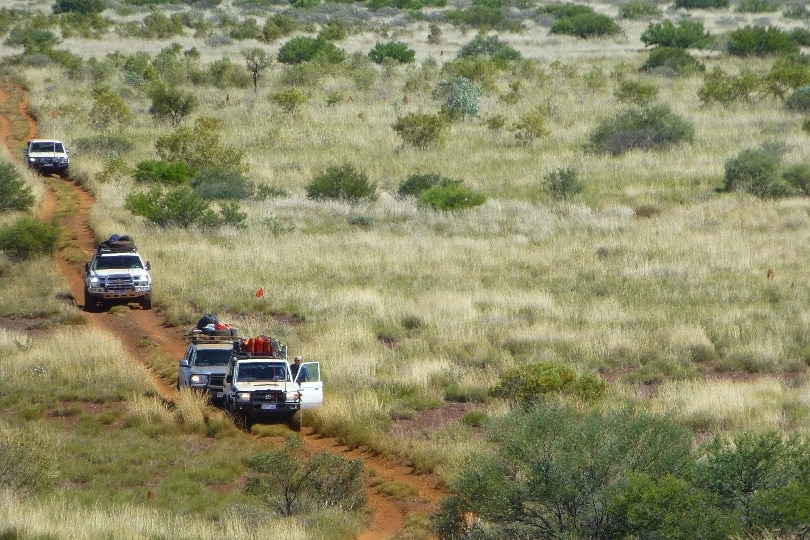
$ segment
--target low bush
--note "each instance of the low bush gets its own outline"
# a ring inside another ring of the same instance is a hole
[[[729,7],[730,3],[730,0],[675,0],[673,7],[687,9],[721,9]]]
[[[463,209],[483,205],[486,201],[486,197],[482,194],[475,192],[463,185],[454,183],[445,185],[435,185],[421,192],[419,199],[420,203],[445,211],[450,211]]]
[[[59,226],[53,223],[47,223],[30,216],[25,215],[0,230],[0,250],[4,251],[10,259],[19,261],[42,255],[50,255],[54,253],[59,236]]]
[[[794,165],[785,170],[782,176],[789,185],[798,192],[806,196],[810,194],[810,164],[803,163]]]
[[[393,41],[385,43],[377,42],[368,54],[369,59],[378,64],[382,64],[385,60],[390,59],[398,63],[403,64],[413,63],[415,56],[415,51],[407,46],[405,43]]]
[[[777,59],[773,63],[766,77],[768,88],[771,93],[781,99],[785,99],[785,95],[804,86],[810,87],[810,64],[806,56],[801,55],[788,55]]]
[[[328,41],[338,41],[344,39],[348,36],[348,28],[346,22],[340,19],[336,19],[328,22],[321,30],[317,36]]]
[[[442,144],[447,130],[449,126],[447,121],[444,116],[416,113],[411,113],[407,115],[399,117],[392,127],[403,140],[405,144],[424,149],[429,146],[437,146]]]
[[[705,71],[705,66],[689,54],[685,49],[673,47],[666,47],[660,46],[651,50],[647,60],[641,68],[641,71],[664,71],[678,75],[690,75]]]
[[[675,114],[665,105],[657,105],[641,109],[632,109],[613,117],[602,120],[594,131],[590,134],[586,149],[590,151],[618,155],[634,149],[648,150],[665,148],[684,142],[692,142],[694,135],[694,126],[688,121]]]
[[[195,169],[191,167],[183,161],[145,160],[137,164],[133,175],[134,181],[145,183],[157,183],[169,186],[174,186],[183,184],[189,182],[196,173]]]
[[[443,79],[439,81],[432,94],[433,99],[443,99],[442,112],[449,120],[462,120],[469,117],[474,117],[478,115],[482,90],[471,81],[464,77],[456,77],[448,81]]]
[[[807,6],[798,4],[796,5],[786,6],[782,14],[785,18],[794,19],[810,19],[810,10]]]
[[[291,88],[272,93],[269,97],[269,101],[282,109],[286,114],[293,115],[297,112],[298,109],[308,101],[308,95],[298,88]]]
[[[810,86],[803,86],[793,91],[787,98],[784,103],[786,108],[789,110],[802,113],[806,113],[810,112]]]
[[[508,369],[500,375],[498,384],[491,389],[491,395],[512,400],[524,406],[529,406],[552,395],[563,394],[587,400],[599,399],[607,389],[606,383],[587,373],[579,374],[567,365],[547,362],[537,362]]]
[[[592,12],[589,13],[583,13],[569,17],[563,17],[554,21],[549,31],[552,34],[572,35],[582,38],[607,37],[622,34],[622,28],[608,16]]]
[[[445,186],[453,184],[461,184],[462,180],[455,180],[444,177],[438,174],[429,173],[427,174],[414,174],[409,176],[405,181],[401,183],[398,189],[398,194],[402,196],[418,196],[424,191],[434,186]]]
[[[457,58],[474,58],[479,56],[483,56],[498,61],[506,62],[521,59],[521,54],[516,49],[501,41],[497,35],[484,36],[479,34],[469,42],[461,47],[457,54]]]
[[[55,14],[72,12],[85,15],[98,14],[104,11],[107,7],[107,0],[57,0],[53,5],[53,11]]]
[[[545,189],[554,199],[563,200],[569,199],[581,193],[584,189],[584,183],[579,179],[577,170],[569,167],[554,170],[545,175],[544,180],[544,185]]]
[[[59,476],[55,465],[55,461],[50,454],[50,445],[39,436],[28,429],[21,429],[2,423],[0,427],[0,488],[7,489],[19,494],[33,494],[45,491],[55,486]],[[0,529],[0,536],[6,536]]]
[[[191,185],[195,192],[204,200],[240,200],[250,197],[254,190],[252,183],[242,174],[238,170],[223,168],[210,168],[199,171],[191,181]]]
[[[34,204],[35,200],[30,188],[26,184],[15,168],[11,163],[0,163],[0,212],[12,210],[17,210],[24,211]]]
[[[743,28],[732,31],[728,34],[728,50],[729,54],[742,57],[751,56],[760,56],[794,54],[799,52],[799,46],[787,32],[776,27],[765,27],[757,25],[748,25]]]
[[[329,41],[321,38],[314,38],[305,36],[302,36],[291,39],[281,46],[277,54],[277,61],[284,64],[299,64],[317,59],[323,61],[328,64],[338,64],[344,61],[346,57],[346,53]]]
[[[352,165],[348,163],[340,166],[332,166],[314,177],[311,183],[306,187],[307,197],[311,199],[337,199],[351,201],[356,201],[376,198],[376,185],[370,182],[366,173],[358,170]]]
[[[445,16],[448,22],[457,26],[510,31],[508,30],[518,31],[521,27],[520,23],[511,20],[507,18],[504,8],[484,5],[473,5],[465,9],[453,9],[445,12]]]
[[[762,197],[779,197],[785,195],[790,190],[790,186],[779,173],[782,160],[787,148],[781,143],[766,142],[757,148],[743,150],[736,156],[725,162],[724,191],[744,191]]]
[[[629,0],[619,6],[619,16],[624,19],[633,20],[643,19],[649,17],[659,17],[661,14],[661,9],[655,2],[644,0]]]
[[[156,119],[169,122],[174,126],[176,126],[197,107],[199,102],[195,95],[189,92],[185,92],[175,88],[167,88],[162,85],[157,85],[150,91],[149,96],[152,101],[148,112]]]
[[[132,193],[126,197],[125,208],[134,214],[141,216],[162,227],[177,227],[186,228],[194,225],[213,226],[219,224],[219,218],[206,201],[189,186],[181,186],[165,193],[158,187],[153,187],[149,191]]]
[[[266,22],[262,29],[262,39],[269,44],[285,36],[293,33],[298,27],[298,23],[291,17],[282,13],[278,13],[267,18]]]
[[[658,23],[651,23],[641,36],[641,41],[647,45],[682,48],[694,48],[703,49],[710,45],[713,37],[705,29],[701,20],[683,19],[676,25],[668,19]]]
[[[773,2],[770,0],[739,0],[736,6],[736,11],[740,13],[773,13],[779,11],[781,4],[777,2]]]
[[[715,102],[727,106],[740,101],[751,101],[763,94],[766,89],[763,79],[752,71],[744,70],[737,75],[726,74],[720,67],[716,67],[705,76],[703,86],[698,89],[698,96],[705,106]]]
[[[614,92],[614,96],[620,102],[638,106],[646,106],[655,101],[658,95],[658,88],[655,84],[638,80],[626,79],[619,82],[617,87]]]
[[[545,126],[545,115],[541,109],[536,109],[523,114],[510,128],[519,145],[531,145],[536,139],[548,136],[548,131]]]

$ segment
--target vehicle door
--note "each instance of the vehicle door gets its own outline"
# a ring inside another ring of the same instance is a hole
[[[321,378],[319,362],[307,362],[302,364],[301,368],[296,379],[300,379],[304,367],[306,369],[307,377],[307,381],[299,381],[299,387],[301,394],[301,409],[312,409],[320,407],[323,403],[323,385]]]
[[[184,356],[180,361],[181,364],[185,361],[186,365],[179,365],[178,380],[178,387],[188,386],[191,368],[194,364],[194,355],[195,349],[194,345],[189,345]]]

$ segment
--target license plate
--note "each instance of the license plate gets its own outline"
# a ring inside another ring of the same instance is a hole
[[[276,404],[262,404],[261,407],[262,410],[276,410]]]
[[[222,392],[216,392],[216,397],[218,398],[222,398],[224,397],[224,393]]]

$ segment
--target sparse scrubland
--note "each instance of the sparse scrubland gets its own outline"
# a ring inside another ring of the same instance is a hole
[[[238,326],[244,334],[271,333],[307,359],[322,362],[327,403],[306,418],[320,432],[354,446],[366,446],[447,478],[451,494],[431,525],[442,537],[647,538],[754,536],[789,538],[807,534],[810,517],[801,503],[810,493],[810,310],[810,201],[810,137],[803,97],[810,86],[810,61],[801,53],[810,16],[786,4],[764,15],[749,5],[536,4],[532,2],[476,2],[397,9],[378,4],[175,3],[155,9],[121,0],[72,26],[41,16],[52,39],[5,12],[4,76],[27,86],[40,129],[69,143],[72,175],[96,197],[91,219],[99,240],[117,232],[132,235],[153,264],[154,300],[172,325],[187,327],[208,311]],[[147,377],[108,338],[84,329],[47,257],[18,261],[0,254],[0,308],[4,317],[33,317],[58,327],[50,334],[0,329],[3,429],[30,446],[55,438],[56,457],[41,465],[42,490],[23,498],[5,478],[1,520],[11,532],[79,538],[72,523],[94,518],[88,539],[109,536],[106,519],[123,520],[146,536],[187,529],[190,537],[350,537],[358,527],[313,503],[310,521],[274,520],[274,506],[242,490],[253,449],[219,412],[183,394],[173,410],[146,396]],[[475,414],[434,430],[398,430],[393,427],[450,402],[467,402]],[[205,445],[194,471],[174,472],[185,444]],[[153,508],[136,487],[172,491],[174,503]],[[758,462],[770,467],[749,484],[735,484],[729,471],[755,469]],[[69,434],[45,421],[61,415],[78,419]],[[136,447],[130,471],[105,469]],[[43,198],[40,180],[20,171],[38,201]],[[659,455],[640,454],[613,470],[636,445]],[[45,1],[12,9],[53,13]],[[4,228],[24,213],[15,208],[0,215]],[[93,413],[95,402],[114,404],[115,413]],[[176,359],[162,359],[156,370],[171,373]]]

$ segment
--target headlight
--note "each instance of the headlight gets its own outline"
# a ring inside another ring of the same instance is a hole
[[[286,401],[289,402],[296,402],[300,400],[300,393],[297,391],[288,392],[290,391],[286,392]]]
[[[208,380],[208,378],[206,375],[194,374],[190,376],[190,383],[193,384],[207,384]]]
[[[237,401],[244,402],[249,402],[251,398],[251,394],[248,392],[238,392],[236,396]]]
[[[92,277],[90,280],[90,285],[92,286],[96,286],[98,285],[100,280],[99,279],[98,277]]]

